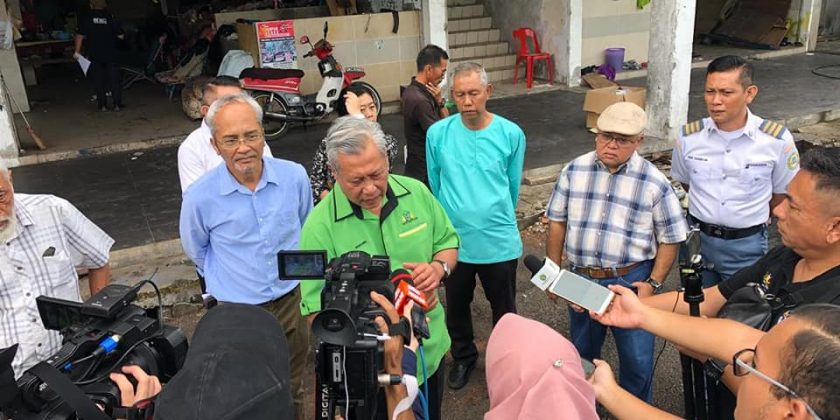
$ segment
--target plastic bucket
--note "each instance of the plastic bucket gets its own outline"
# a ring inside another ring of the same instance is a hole
[[[624,62],[625,48],[615,47],[617,48],[607,48],[605,51],[605,63],[611,67],[617,72],[622,71],[622,67]]]

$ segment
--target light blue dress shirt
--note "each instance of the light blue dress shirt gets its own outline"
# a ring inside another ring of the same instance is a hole
[[[298,281],[280,281],[277,264],[277,253],[282,250],[297,250],[302,225],[312,207],[312,198],[308,177],[302,165],[284,160],[263,157],[263,174],[254,192],[237,182],[225,165],[219,165],[190,186],[184,193],[180,219],[180,232],[183,248],[205,277],[208,292],[220,301],[253,304],[260,304],[277,299],[291,291],[298,285]]]
[[[456,114],[432,125],[427,132],[426,153],[429,185],[434,195],[438,198],[462,240],[458,260],[468,263],[483,264],[509,261],[522,255],[522,244],[517,225],[515,212],[522,176],[526,144],[524,132],[515,123],[495,114],[490,124],[484,129],[475,131],[468,128],[462,123],[460,115]]]

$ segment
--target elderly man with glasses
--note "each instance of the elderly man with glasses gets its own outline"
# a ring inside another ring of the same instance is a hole
[[[291,385],[297,419],[303,418],[303,374],[308,347],[308,333],[299,309],[301,296],[298,281],[280,281],[277,263],[277,252],[297,249],[302,226],[313,206],[309,180],[303,167],[296,163],[264,156],[265,139],[261,124],[262,114],[260,106],[246,93],[221,97],[212,104],[205,118],[212,134],[212,145],[224,162],[191,185],[184,193],[180,219],[180,232],[183,249],[206,278],[206,291],[219,301],[259,305],[273,314],[284,329],[290,349]]]
[[[595,150],[576,158],[564,168],[558,178],[546,212],[550,222],[546,253],[547,257],[559,264],[565,259],[572,271],[602,285],[616,284],[636,288],[640,296],[648,296],[659,290],[677,254],[680,242],[686,239],[688,228],[679,203],[665,175],[638,154],[646,122],[646,113],[634,103],[615,103],[603,111],[597,122],[598,133],[595,139]],[[619,354],[621,386],[640,399],[651,401],[654,337],[647,332],[635,329],[612,328]],[[579,306],[570,305],[570,338],[584,359],[600,358],[607,327],[591,320]]]
[[[840,366],[837,355],[840,350],[840,306],[828,304],[808,304],[792,310],[785,319],[765,333],[732,320],[693,317],[647,306],[629,289],[613,285],[611,289],[618,295],[607,312],[601,316],[593,313],[592,317],[603,324],[624,328],[641,328],[692,352],[705,354],[730,362],[734,380],[726,383],[737,395],[737,404],[734,413],[735,420],[764,419],[768,420],[785,419],[840,419],[840,406],[835,399],[840,391]],[[597,400],[617,418],[672,419],[677,417],[642,402],[617,386],[608,365],[600,360],[595,360],[596,369],[590,380],[595,390]]]

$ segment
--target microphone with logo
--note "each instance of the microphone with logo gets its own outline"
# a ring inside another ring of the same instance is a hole
[[[533,276],[530,280],[532,284],[533,284],[543,291],[547,290],[560,276],[560,268],[555,262],[548,258],[541,260],[537,257],[533,255],[527,255],[524,259],[524,264],[531,272]]]
[[[394,304],[398,314],[402,316],[410,316],[415,336],[419,339],[428,339],[430,334],[426,320],[425,312],[428,308],[428,304],[424,293],[415,287],[411,273],[404,269],[396,269],[391,274],[390,279],[395,288],[394,300]],[[405,308],[411,300],[415,303],[410,314],[405,314]]]

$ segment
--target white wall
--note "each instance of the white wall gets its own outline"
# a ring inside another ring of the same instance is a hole
[[[635,60],[640,63],[648,61],[649,36],[650,32],[650,5],[641,10],[636,8],[636,0],[584,0],[583,5],[583,35],[581,59],[582,66],[599,65],[604,63],[604,49],[614,47],[625,47],[625,61]]]

